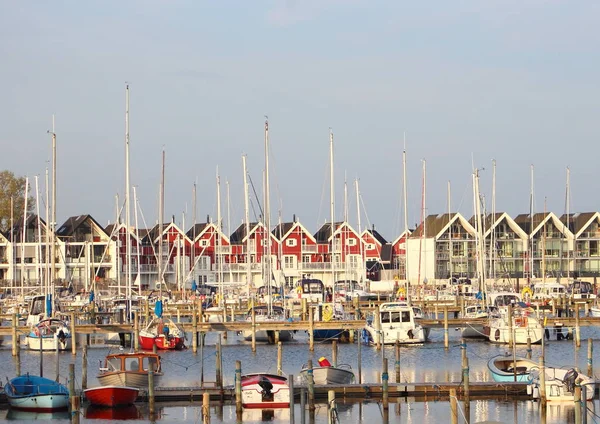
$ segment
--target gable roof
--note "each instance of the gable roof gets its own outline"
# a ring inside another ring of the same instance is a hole
[[[86,213],[86,215],[73,216],[68,218],[59,228],[56,232],[57,237],[71,237],[76,231],[79,227],[89,220],[102,232],[107,236],[110,236],[103,227],[90,215]]]
[[[380,244],[383,246],[387,243],[387,241],[378,231],[373,228],[371,229],[367,229],[363,231],[362,236],[366,234],[370,234],[374,240],[375,240]]]
[[[445,213],[443,214],[426,216],[425,222],[420,224],[411,234],[409,238],[418,238],[422,236],[424,223],[425,225],[425,238],[437,238],[447,230],[455,221],[459,221],[465,230],[470,234],[474,235],[476,231],[474,227],[459,213]]]
[[[510,229],[512,229],[520,238],[524,240],[528,238],[528,234],[505,212],[501,212],[496,214],[495,218],[491,226],[486,227],[486,231],[484,235],[484,239],[485,238],[489,237],[492,231],[505,219]]]
[[[564,214],[558,219],[567,227],[567,220],[569,230],[578,237],[583,233],[594,220],[600,217],[600,212],[585,212],[581,213]]]

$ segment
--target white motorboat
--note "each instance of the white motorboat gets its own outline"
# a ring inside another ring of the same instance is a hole
[[[545,367],[545,392],[547,401],[574,401],[575,385],[586,386],[585,397],[586,402],[594,399],[595,387],[596,381],[588,376],[582,374],[575,368],[563,368]],[[540,398],[540,388],[541,380],[538,373],[534,377],[531,383],[534,398]]]
[[[499,316],[489,319],[488,325],[484,327],[484,331],[488,336],[489,342],[507,344],[513,341],[517,344],[528,344],[528,338],[533,345],[541,342],[544,335],[544,330],[539,320],[532,315],[529,308],[516,307],[513,309],[512,324],[509,320],[507,307],[503,307],[499,309]]]
[[[429,330],[423,327],[415,321],[415,314],[413,308],[405,302],[389,302],[380,305],[379,316],[367,321],[367,323],[363,330],[363,341],[370,344],[395,344],[397,341],[402,344],[417,344],[425,342],[428,337]],[[377,327],[377,319],[379,322],[381,332]]]
[[[37,351],[40,350],[40,343],[41,345],[41,350],[48,351],[63,350],[67,350],[71,348],[72,339],[69,327],[64,321],[54,318],[41,320],[38,324],[35,325],[27,336],[27,344],[29,349]]]

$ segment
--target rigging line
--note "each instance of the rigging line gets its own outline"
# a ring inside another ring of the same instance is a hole
[[[254,195],[260,212],[261,217],[262,216],[264,216],[264,212],[261,205],[260,200],[256,191],[251,175],[248,173],[247,175]]]

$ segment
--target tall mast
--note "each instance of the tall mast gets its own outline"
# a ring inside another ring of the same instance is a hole
[[[496,271],[496,228],[496,162],[495,158],[492,162],[492,200],[491,204],[492,212],[492,217],[490,225],[492,226],[491,230],[490,239],[490,259],[489,276],[495,285]]]
[[[140,247],[139,227],[138,222],[138,209],[139,205],[136,190],[136,186],[133,186],[134,206],[134,224],[135,228],[136,248],[136,272],[135,285],[139,291],[141,287],[140,267],[140,254],[141,256]]]
[[[360,268],[361,275],[359,281],[362,283],[363,278],[365,274],[365,268],[364,245],[362,235],[361,220],[360,207],[360,203],[359,184],[358,179],[355,179],[356,202],[357,206],[357,218],[358,232],[360,236],[360,251],[361,263]]]
[[[159,286],[159,294],[161,300],[162,298],[162,293],[163,277],[164,273],[163,269],[165,266],[163,263],[163,247],[164,215],[164,201],[165,169],[165,152],[164,147],[162,151],[161,164],[161,180],[160,184],[159,205],[159,262],[158,266],[159,280],[158,278]]]
[[[121,232],[120,227],[121,222],[119,206],[119,197],[117,193],[115,196],[115,225],[119,228],[118,232],[117,241],[117,252],[116,256],[118,256],[119,260],[117,260],[116,265],[117,285],[118,291],[118,295],[121,296],[121,278],[122,266],[120,250],[121,242],[120,236]]]
[[[333,133],[331,127],[329,130],[329,140],[330,178],[330,206],[331,228],[331,264],[332,284],[333,288],[335,281],[335,222],[334,199],[335,195],[334,190],[334,170],[333,166],[334,162],[334,146]]]
[[[270,230],[271,226],[270,219],[270,193],[269,170],[269,136],[268,117],[265,116],[264,133],[265,163],[265,200],[264,198],[265,206],[265,224],[264,233],[266,250],[265,265],[267,290],[269,302],[268,303],[268,312],[270,316],[272,313],[271,272],[272,274],[271,263],[271,247]]]
[[[23,219],[21,252],[21,295],[24,296],[24,289],[25,267],[25,250],[27,223],[28,198],[29,181],[27,176],[26,177],[25,194],[24,200]]]
[[[230,235],[231,233],[231,225],[230,204],[230,186],[228,181],[226,178],[226,184],[227,206],[227,234]],[[229,268],[229,281],[233,283],[233,278],[232,269],[231,265],[227,268]]]
[[[249,200],[248,185],[247,176],[246,155],[243,155],[242,158],[243,174],[244,194],[244,218],[245,224],[246,246],[246,254],[245,258],[246,262],[246,275],[248,295],[250,295],[250,289],[252,277],[251,276],[251,264],[250,239],[249,234],[250,230],[249,215]]]
[[[191,247],[191,251],[190,253],[191,257],[190,261],[193,267],[192,272],[192,279],[195,280],[196,278],[196,263],[195,259],[196,241],[196,236],[197,214],[197,191],[196,182],[194,182],[193,189],[193,207],[192,205],[193,222],[192,233],[193,237]]]
[[[131,237],[130,233],[131,229],[130,202],[130,156],[129,152],[130,146],[129,119],[129,87],[127,83],[126,88],[126,100],[125,123],[125,163],[126,167],[125,174],[125,199],[126,221],[126,259],[127,263],[126,284],[126,295],[128,302],[128,321],[131,321],[132,295],[132,284],[131,277],[132,279]]]
[[[51,210],[52,218],[50,227],[52,240],[51,249],[51,272],[50,285],[52,285],[56,277],[56,239],[55,235],[56,225],[56,204],[57,194],[56,190],[57,180],[57,145],[55,129],[55,118],[53,114],[52,121],[52,133],[51,131],[52,139],[52,208]]]
[[[217,195],[217,220],[216,231],[217,231],[215,244],[217,252],[215,256],[217,263],[217,267],[219,283],[219,288],[221,296],[222,306],[225,305],[222,267],[222,260],[221,235],[222,231],[221,226],[222,219],[221,214],[221,202],[220,181],[220,177],[219,172],[217,167],[216,183]]]
[[[45,238],[45,255],[44,266],[45,271],[44,274],[44,293],[48,293],[50,285],[49,283],[50,277],[49,272],[50,270],[48,256],[49,256],[50,240],[50,232],[48,227],[50,219],[49,210],[49,171],[46,167],[45,180],[45,192],[46,203],[45,212],[46,221]]]
[[[406,294],[408,297],[409,279],[408,249],[408,230],[408,217],[407,194],[407,181],[406,158],[406,135],[404,132],[404,139],[403,160],[402,158],[403,166],[403,186],[404,228],[405,239],[404,246],[405,255],[404,262],[405,272],[406,290]]]
[[[447,186],[447,191],[448,213],[449,237],[449,246],[448,244],[449,252],[449,271],[450,281],[452,281],[452,277],[453,265],[452,261],[453,247],[452,233],[451,216],[451,183],[452,182],[448,181]]]
[[[534,221],[533,217],[534,201],[534,166],[535,165],[531,164],[530,171],[530,220],[529,243],[529,249],[530,253],[529,257],[530,263],[530,270],[528,279],[528,283],[531,284],[531,276],[533,275],[534,267],[534,261],[533,254],[534,256],[533,247],[533,232],[534,228],[533,227]]]
[[[40,220],[39,197],[39,179],[37,175],[35,176],[36,202],[36,211],[37,219],[36,226],[37,232],[36,255],[37,258],[36,263],[36,276],[41,286],[41,268],[40,263],[42,255],[41,254],[41,229]],[[44,301],[44,307],[46,307],[46,301]],[[48,316],[48,312],[46,309],[46,316]],[[44,294],[47,295],[46,291]]]
[[[570,169],[568,166],[566,169],[566,222],[567,228],[570,232]],[[571,249],[569,247],[568,238],[567,240],[567,282],[569,281],[570,275],[570,253]]]

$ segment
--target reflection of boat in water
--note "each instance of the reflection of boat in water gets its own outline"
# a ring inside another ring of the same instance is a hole
[[[503,355],[492,357],[488,362],[488,368],[494,381],[499,382],[529,382],[532,378],[531,374],[532,370],[539,369],[537,363],[528,359],[520,357],[514,357]]]
[[[93,405],[89,405],[85,411],[85,418],[88,419],[115,420],[129,420],[142,419],[143,415],[136,405],[129,405],[113,408],[109,408]]]
[[[289,422],[290,418],[290,412],[288,408],[268,409],[250,409],[244,408],[242,415],[242,422],[246,423],[251,422],[265,422],[269,421],[282,422]]]
[[[29,422],[37,420],[52,420],[57,419],[64,420],[68,420],[72,417],[68,410],[49,412],[40,412],[26,411],[10,408],[6,415],[6,420],[13,420],[25,422]]]

